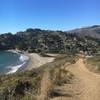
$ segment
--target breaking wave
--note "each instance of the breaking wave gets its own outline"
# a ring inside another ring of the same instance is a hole
[[[22,67],[26,64],[29,59],[29,57],[23,54],[21,54],[19,58],[19,59],[21,63],[21,64],[14,66],[10,66],[6,67],[10,69],[11,70],[6,73],[7,74],[12,74],[16,72],[17,70],[18,72],[18,69]]]

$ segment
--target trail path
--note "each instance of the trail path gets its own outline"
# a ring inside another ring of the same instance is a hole
[[[47,72],[49,71],[46,71],[43,76],[42,80],[41,81],[41,86],[40,93],[41,93],[37,98],[37,100],[48,100],[48,93],[51,86],[50,77],[49,73]]]
[[[84,59],[79,59],[76,63],[69,66],[65,66],[65,70],[67,70],[74,74],[76,78],[73,82],[72,84],[65,84],[61,86],[60,85],[60,89],[69,93],[69,96],[64,96],[56,97],[49,100],[100,100],[100,75],[97,74],[89,71],[86,67],[85,62],[84,64]]]

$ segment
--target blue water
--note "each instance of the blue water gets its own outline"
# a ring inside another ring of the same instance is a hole
[[[21,62],[19,58],[20,58],[20,55],[18,54],[13,53],[9,52],[1,52],[0,50],[0,74],[6,73],[10,71],[12,66],[15,66],[21,64]]]

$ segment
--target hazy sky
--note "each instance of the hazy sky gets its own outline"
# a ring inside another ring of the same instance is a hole
[[[88,26],[96,24],[100,24],[100,0],[0,0],[0,33],[9,32],[14,32],[24,30],[28,28],[39,28],[44,29],[61,30],[69,30],[74,28]]]

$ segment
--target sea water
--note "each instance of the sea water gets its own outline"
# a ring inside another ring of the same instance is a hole
[[[23,54],[14,53],[5,51],[1,52],[0,50],[0,74],[6,74],[4,73],[9,74],[14,73],[21,67],[25,64],[28,59],[28,57]]]

